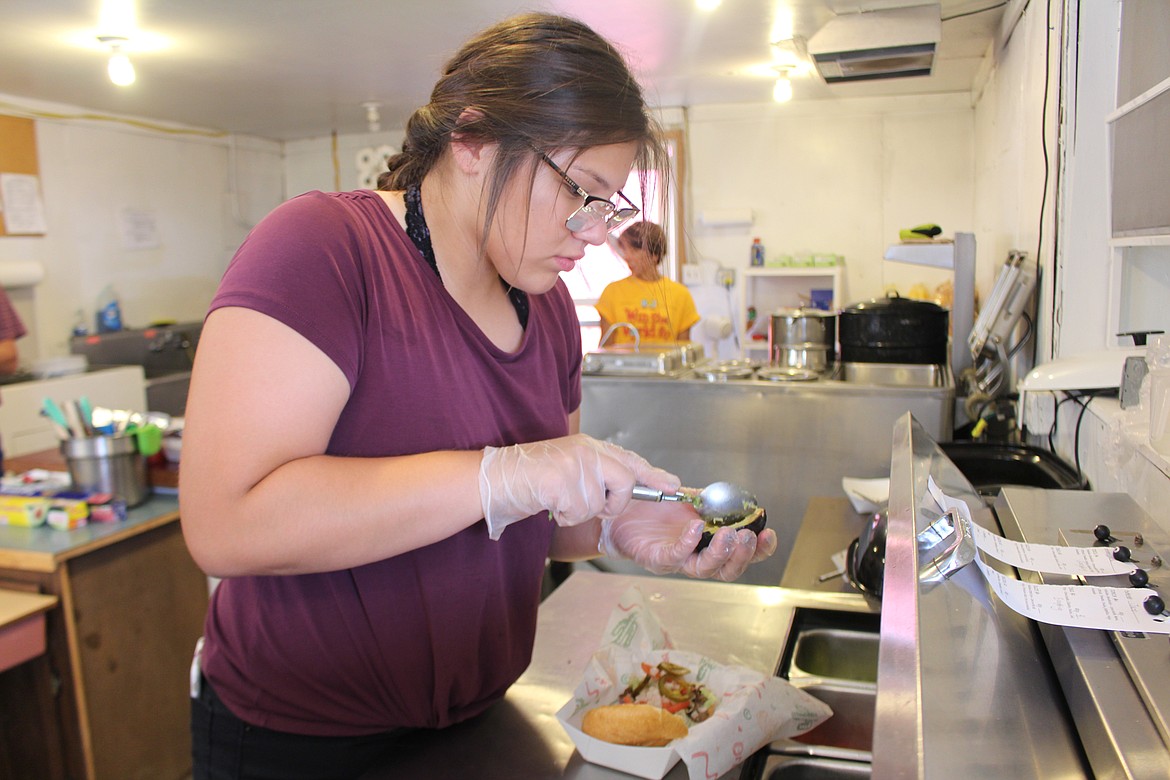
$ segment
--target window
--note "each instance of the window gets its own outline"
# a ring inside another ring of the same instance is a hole
[[[601,337],[599,316],[594,306],[601,293],[609,283],[628,276],[630,272],[624,261],[614,253],[607,243],[600,246],[588,246],[584,257],[573,270],[561,275],[575,303],[582,334],[583,351],[588,352],[597,349]],[[642,202],[642,188],[640,172],[634,170],[622,190],[643,212],[636,218],[657,221],[662,219],[673,238],[668,244],[663,271],[666,277],[677,280],[680,275],[682,252],[680,213],[682,213],[680,186],[670,187],[670,200],[663,205],[660,200],[660,187],[656,176],[652,174],[646,178],[646,202]],[[668,133],[668,148],[677,175],[681,133]],[[675,181],[681,180],[681,176],[675,175]]]

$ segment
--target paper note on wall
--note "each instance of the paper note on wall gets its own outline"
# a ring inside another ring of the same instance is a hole
[[[0,201],[3,205],[2,214],[6,232],[10,235],[30,235],[46,233],[46,220],[37,176],[29,174],[0,173]]]

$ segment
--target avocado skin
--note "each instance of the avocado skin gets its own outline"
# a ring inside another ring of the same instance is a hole
[[[762,510],[759,516],[749,522],[747,519],[737,524],[719,525],[708,523],[705,526],[704,532],[698,545],[695,552],[700,552],[708,546],[712,539],[715,532],[722,528],[732,528],[737,530],[743,528],[747,529],[758,535],[766,527],[767,521],[767,515],[766,510]]]

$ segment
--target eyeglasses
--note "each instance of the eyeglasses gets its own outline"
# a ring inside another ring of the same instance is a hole
[[[592,227],[600,222],[605,221],[607,231],[611,231],[621,224],[639,214],[640,210],[620,190],[616,193],[629,207],[620,208],[610,201],[600,197],[590,195],[579,185],[546,154],[536,149],[542,160],[550,166],[573,192],[584,200],[583,205],[573,212],[566,220],[566,227],[572,232],[578,232]]]

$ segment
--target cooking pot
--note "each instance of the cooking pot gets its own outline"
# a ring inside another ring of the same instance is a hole
[[[814,309],[799,308],[779,310],[771,316],[769,336],[769,352],[771,365],[783,368],[805,370],[824,373],[831,369],[836,357],[836,340],[837,320],[836,315]]]
[[[853,304],[845,308],[839,316],[839,331],[841,359],[845,363],[890,363],[947,365],[948,359],[949,313],[947,309],[934,303],[903,298],[895,296]]]

